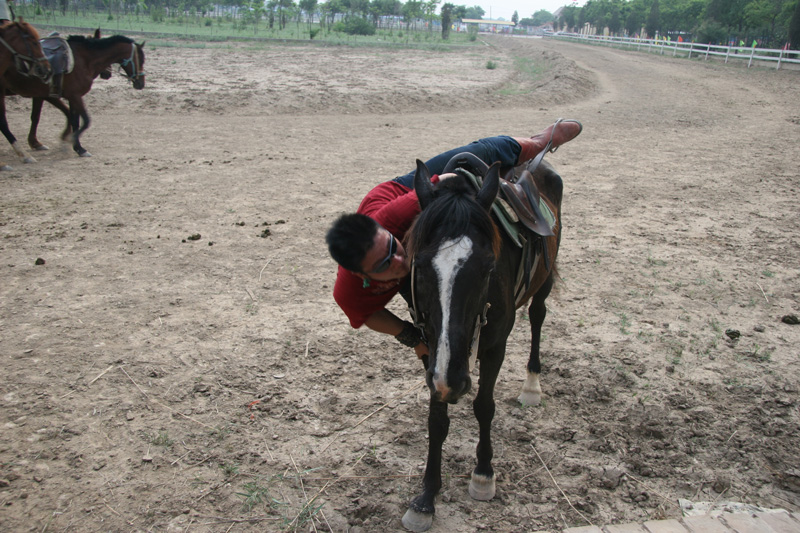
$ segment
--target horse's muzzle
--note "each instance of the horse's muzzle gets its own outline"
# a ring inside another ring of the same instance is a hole
[[[441,375],[428,372],[426,376],[433,400],[454,404],[471,390],[471,379],[469,375],[465,374],[456,379],[446,379]]]

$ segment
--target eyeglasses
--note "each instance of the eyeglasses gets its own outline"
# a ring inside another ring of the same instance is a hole
[[[373,269],[371,273],[381,273],[385,271],[390,267],[392,259],[396,252],[397,248],[397,244],[394,238],[393,234],[390,233],[390,242],[388,250],[388,255],[377,267]]]

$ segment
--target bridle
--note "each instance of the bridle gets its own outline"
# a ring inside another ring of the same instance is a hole
[[[410,279],[411,299],[409,310],[414,325],[420,332],[423,342],[427,345],[428,341],[425,335],[425,324],[423,314],[419,312],[417,307],[416,290],[416,278],[415,274],[416,260],[413,259],[411,265]],[[469,368],[469,372],[473,371],[476,362],[481,328],[488,323],[487,315],[492,303],[487,301],[482,312],[476,316],[473,338],[470,345]]]
[[[16,50],[0,35],[0,43],[10,51],[14,60],[15,68],[18,73],[26,77],[34,76],[48,83],[53,71],[49,66],[49,63],[45,57],[38,58],[32,57],[31,47],[28,41],[30,35],[18,28],[22,38],[30,55],[21,54]]]
[[[145,77],[145,71],[140,69],[136,43],[131,41],[131,55],[130,57],[119,62],[123,75],[131,81],[135,83],[139,77]],[[132,65],[132,73],[130,76],[124,69],[128,65]]]

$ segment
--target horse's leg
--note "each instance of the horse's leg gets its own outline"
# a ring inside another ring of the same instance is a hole
[[[77,120],[73,127],[73,148],[78,155],[82,157],[90,157],[93,155],[80,145],[80,137],[83,132],[89,128],[90,122],[90,118],[84,106],[82,100],[78,112],[79,118],[82,119],[82,126],[79,126],[80,120]]]
[[[34,98],[31,113],[31,125],[28,136],[28,143],[31,148],[38,151],[49,150],[47,146],[42,144],[37,137],[38,126],[44,101],[46,101],[61,111],[67,119],[67,129],[62,135],[62,141],[66,136],[66,132],[71,130],[69,127],[69,110],[63,102],[59,98],[53,97],[48,97],[44,98]]]
[[[431,527],[435,511],[434,500],[442,485],[441,474],[442,446],[448,434],[450,421],[447,410],[447,403],[442,402],[431,399],[429,410],[428,428],[429,436],[429,448],[426,468],[423,480],[423,492],[412,500],[407,511],[402,519],[403,526],[407,529],[417,532],[426,531]]]
[[[0,94],[0,129],[14,150],[24,163],[34,163],[37,161],[22,148],[20,146],[16,138],[10,131],[6,118],[5,93],[3,90]],[[0,170],[10,170],[11,167],[3,164],[0,168]]]
[[[28,143],[31,148],[38,151],[49,150],[49,148],[38,141],[37,136],[37,130],[40,119],[43,102],[42,98],[33,98],[32,103],[30,119],[31,122],[28,137]]]
[[[549,295],[554,283],[554,277],[552,271],[544,284],[534,295],[528,310],[531,327],[531,348],[529,360],[527,366],[527,377],[518,400],[521,404],[532,406],[540,404],[542,393],[539,378],[541,372],[540,353],[540,346],[541,330],[546,314],[545,300]]]
[[[473,402],[473,411],[479,425],[479,439],[476,452],[477,464],[472,473],[469,489],[469,493],[472,498],[483,501],[492,499],[495,495],[496,488],[494,471],[492,465],[493,451],[491,443],[491,427],[495,412],[494,389],[501,365],[504,359],[505,341],[495,349],[481,352],[479,389]]]

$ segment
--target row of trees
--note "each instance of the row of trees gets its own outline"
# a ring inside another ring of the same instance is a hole
[[[789,41],[793,49],[800,49],[800,0],[588,0],[583,7],[565,6],[556,20],[550,12],[541,10],[520,21],[516,11],[511,20],[523,26],[539,26],[552,22],[555,30],[580,31],[588,25],[598,32],[608,31],[616,35],[677,36],[705,43],[723,44],[742,40],[749,43],[756,38],[763,46],[778,47]],[[422,21],[431,30],[435,23],[441,23],[442,37],[446,39],[452,23],[462,19],[482,19],[486,12],[479,6],[458,5],[448,2],[440,6],[442,0],[311,0],[160,0],[15,0],[19,3],[32,4],[38,9],[57,10],[61,12],[95,10],[129,14],[133,13],[159,17],[172,17],[190,13],[209,15],[231,14],[258,22],[264,19],[283,28],[289,20],[311,23],[332,24],[336,21],[358,21],[374,28],[403,22],[408,27]]]
[[[657,35],[687,38],[701,43],[723,44],[745,42],[748,46],[755,39],[764,47],[780,47],[789,42],[792,49],[800,49],[800,0],[588,0],[582,8],[565,7],[554,22],[557,29],[578,31],[588,24],[600,33],[607,29],[611,34],[632,36],[644,32],[650,39]]]

